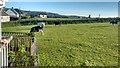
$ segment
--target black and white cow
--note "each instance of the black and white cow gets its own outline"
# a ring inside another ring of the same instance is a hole
[[[111,24],[115,25],[113,24],[118,24],[118,21],[117,20],[113,20],[109,23]]]
[[[41,32],[41,35],[44,35],[43,28],[45,27],[45,23],[41,22],[42,23],[37,24],[37,26],[32,27],[30,31],[30,35],[32,35],[33,32]]]

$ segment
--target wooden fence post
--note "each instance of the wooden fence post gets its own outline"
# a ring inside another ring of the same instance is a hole
[[[6,44],[0,44],[0,68],[6,66],[8,66],[8,45],[10,41],[11,41],[13,37],[12,36],[8,38],[7,39],[8,43]]]

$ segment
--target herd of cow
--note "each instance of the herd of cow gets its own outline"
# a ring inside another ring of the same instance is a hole
[[[30,31],[30,35],[34,32],[41,32],[41,35],[44,35],[43,28],[45,27],[45,23],[44,22],[41,22],[37,23],[37,26],[32,27]],[[61,26],[62,22],[58,21],[56,21],[54,22],[55,26],[57,25]],[[111,24],[115,25],[113,24],[118,24],[118,21],[117,20],[113,20],[109,23]]]

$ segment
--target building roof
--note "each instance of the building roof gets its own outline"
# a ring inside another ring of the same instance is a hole
[[[4,7],[3,9],[5,12],[10,9]]]
[[[4,11],[2,11],[1,16],[10,16]]]
[[[15,9],[10,9],[13,13],[17,14],[19,13],[14,10]]]
[[[19,14],[17,11],[12,8],[3,8],[3,9],[5,12],[9,10],[13,12],[15,14]]]

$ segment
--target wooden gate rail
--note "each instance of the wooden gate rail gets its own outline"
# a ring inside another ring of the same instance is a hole
[[[2,32],[2,35],[5,36],[12,36],[10,35],[15,36],[22,36],[20,37],[24,36],[22,37],[29,36],[30,36],[30,34],[25,32]]]

